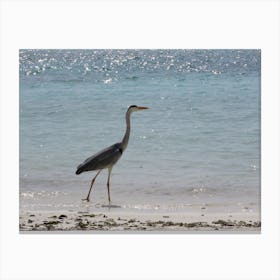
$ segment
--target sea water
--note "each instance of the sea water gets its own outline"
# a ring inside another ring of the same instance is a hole
[[[81,201],[87,194],[91,180],[97,172],[87,172],[75,176],[76,166],[100,150],[121,140],[125,132],[125,112],[130,105],[146,106],[151,109],[133,113],[131,117],[132,130],[128,147],[117,164],[113,167],[111,179],[111,203],[121,209],[183,210],[198,205],[221,206],[227,209],[246,205],[258,212],[260,201],[260,102],[261,50],[62,50],[19,50],[19,72],[20,90],[19,94],[20,136],[19,181],[20,209],[31,210],[79,209],[87,204],[94,208],[108,204],[106,183],[108,171],[103,170],[95,182],[89,204]]]

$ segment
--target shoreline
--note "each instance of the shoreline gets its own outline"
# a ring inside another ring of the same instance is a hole
[[[220,213],[206,213],[202,215],[199,213],[159,213],[155,212],[145,213],[141,212],[137,213],[96,211],[79,211],[75,212],[67,211],[27,211],[20,214],[19,221],[19,233],[36,232],[75,232],[79,233],[84,232],[97,232],[102,233],[111,232],[116,233],[135,232],[139,233],[148,232],[184,233],[185,232],[215,232],[219,231],[224,232],[232,232],[236,233],[240,232],[261,233],[261,223],[259,215],[255,213],[234,213],[230,214]]]

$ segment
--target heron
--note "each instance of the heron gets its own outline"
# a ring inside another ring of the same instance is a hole
[[[92,156],[88,158],[82,163],[77,167],[76,174],[78,175],[84,172],[89,171],[93,171],[98,170],[97,174],[92,178],[88,194],[86,198],[81,200],[89,202],[90,194],[95,180],[102,170],[107,168],[108,170],[107,186],[109,206],[111,202],[110,195],[110,177],[113,167],[117,162],[120,158],[127,147],[129,141],[130,133],[130,119],[131,113],[137,111],[141,110],[150,109],[148,107],[144,107],[133,105],[131,105],[127,110],[125,117],[126,121],[126,131],[123,138],[121,142],[116,143],[98,152]]]

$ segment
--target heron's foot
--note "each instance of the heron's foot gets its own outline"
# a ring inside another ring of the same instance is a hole
[[[101,207],[104,208],[110,208],[108,209],[113,208],[121,208],[121,206],[113,204],[102,204]]]
[[[90,201],[89,198],[84,198],[86,199],[82,199],[82,201],[86,201],[89,202]]]

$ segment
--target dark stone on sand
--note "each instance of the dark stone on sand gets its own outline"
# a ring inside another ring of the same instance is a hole
[[[83,229],[87,228],[88,224],[89,223],[84,223],[81,221],[76,225],[79,227],[82,229]]]
[[[46,230],[51,230],[55,227],[53,226],[56,225],[62,222],[58,221],[43,221],[43,225],[48,229]]]
[[[148,221],[146,222],[147,226],[153,226],[155,224],[150,221]]]
[[[33,221],[34,220],[28,219],[28,223],[32,223]]]
[[[159,224],[164,225],[165,223],[165,222],[160,220],[153,222],[155,226],[156,225],[158,224],[161,225]]]
[[[258,222],[254,222],[254,227],[261,227],[261,222],[260,221]]]
[[[220,224],[222,226],[233,226],[236,224],[234,223],[233,222],[229,220],[230,221],[219,220],[218,221],[214,221],[211,223],[216,224]]]
[[[205,222],[193,222],[191,223],[185,223],[184,226],[187,227],[191,228],[196,227],[209,227],[209,225]]]
[[[44,223],[43,221],[44,225],[55,225],[61,223],[60,221],[44,221]]]
[[[62,216],[61,214],[58,218],[60,219],[67,218],[67,216],[62,214]]]
[[[240,221],[236,224],[239,226],[249,226],[247,225],[251,226],[251,224],[248,224],[244,221]]]
[[[83,217],[92,217],[92,218],[97,216],[94,214],[84,214]]]
[[[170,221],[168,221],[163,224],[161,225],[168,226],[173,226],[174,224],[174,222]]]
[[[197,223],[195,222],[191,223],[185,223],[184,226],[187,227],[196,227],[197,225]]]
[[[104,225],[109,226],[117,226],[118,225],[114,219],[106,219],[108,220],[104,221]]]

